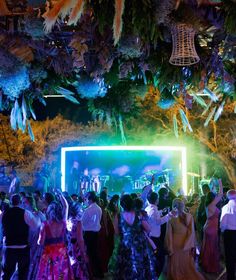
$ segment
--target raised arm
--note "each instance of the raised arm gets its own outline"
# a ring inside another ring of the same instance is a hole
[[[218,180],[219,185],[220,189],[219,187],[219,192],[216,196],[214,200],[211,202],[209,206],[214,205],[216,205],[221,199],[223,195],[223,187],[221,179]]]
[[[45,239],[45,225],[43,222],[41,225],[39,236],[37,244],[38,242],[38,245],[44,245]]]
[[[68,217],[69,206],[67,201],[65,197],[63,196],[62,192],[58,191],[57,192],[58,196],[61,203],[63,207],[64,213],[64,220],[67,221]]]

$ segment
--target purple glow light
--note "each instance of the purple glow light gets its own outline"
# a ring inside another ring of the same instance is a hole
[[[120,175],[118,176],[123,176],[127,174],[130,170],[129,166],[125,165],[118,167],[113,170],[112,173],[113,174]]]

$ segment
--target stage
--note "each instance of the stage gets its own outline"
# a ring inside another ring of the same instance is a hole
[[[62,191],[67,191],[71,194],[92,190],[99,192],[104,187],[108,188],[109,194],[122,193],[141,192],[144,186],[149,185],[154,175],[154,186],[156,189],[167,184],[171,188],[176,191],[182,189],[185,194],[187,194],[187,151],[185,147],[175,146],[84,146],[79,146],[77,147],[63,147],[61,150],[61,183]]]

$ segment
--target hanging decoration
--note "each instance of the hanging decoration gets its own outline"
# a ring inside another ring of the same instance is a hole
[[[173,117],[173,125],[175,137],[178,138],[179,137],[178,128],[178,124],[176,116],[176,114],[174,114]]]
[[[123,24],[123,22],[122,18],[124,10],[125,0],[115,0],[115,15],[113,25],[113,30],[114,44],[115,46],[118,42],[121,36]]]
[[[6,73],[0,74],[0,87],[3,89],[4,93],[5,94],[9,96],[11,98],[18,97],[16,96],[20,95],[21,91],[28,89],[30,85],[29,74],[27,69],[25,66],[21,66],[23,67],[16,68],[13,73]]]
[[[45,31],[48,33],[50,32],[57,21],[59,17],[63,20],[69,14],[69,20],[67,24],[70,25],[76,25],[82,14],[84,10],[85,0],[60,0],[53,3],[51,8],[48,1],[46,7],[46,12],[41,16],[45,19],[44,23],[45,27]],[[116,45],[120,39],[122,31],[123,23],[122,17],[124,12],[125,0],[115,0],[115,14],[113,24],[113,31],[114,45]]]
[[[204,127],[207,127],[209,123],[212,119],[215,113],[216,109],[216,107],[213,107],[213,108],[209,114],[204,124]]]
[[[182,123],[184,127],[185,132],[186,130],[187,127],[191,133],[192,132],[193,132],[192,128],[185,113],[182,109],[179,109],[179,112],[181,117]]]
[[[98,79],[96,80],[89,77],[85,75],[82,75],[77,77],[78,79],[77,81],[73,83],[73,85],[76,89],[79,95],[83,98],[88,98],[86,99],[92,98],[92,99],[105,96],[107,92],[107,87],[104,82],[104,79]]]
[[[127,144],[127,142],[124,131],[123,122],[121,114],[119,114],[119,119],[118,117],[119,124],[119,128],[120,130],[122,143],[125,145]]]
[[[171,57],[169,61],[172,65],[181,66],[187,66],[198,63],[200,59],[196,51],[194,41],[195,31],[192,26],[186,24],[180,23],[176,23],[178,24],[172,24],[171,28],[172,40],[172,52]]]
[[[68,25],[76,25],[82,14],[84,9],[84,0],[77,0],[77,2],[75,6],[73,8],[69,18]]]
[[[27,67],[18,60],[12,55],[6,51],[2,49],[0,49],[0,61],[1,65],[0,70],[0,86],[3,91],[4,94],[8,96],[11,100],[13,100],[19,96],[21,92],[29,88],[30,87],[30,83],[29,74]]]
[[[119,51],[125,59],[129,59],[138,58],[142,56],[143,52],[142,48],[143,43],[139,37],[137,36],[122,36],[122,38],[119,43],[118,49]]]
[[[46,32],[50,32],[55,24],[59,17],[63,20],[67,15],[70,15],[69,22],[68,24],[76,24],[82,14],[84,6],[84,0],[76,0],[78,1],[70,0],[60,0],[58,1],[53,3],[52,9],[47,1],[46,12],[42,15],[45,20],[44,24],[45,26],[45,30]]]
[[[148,87],[152,86],[160,92],[159,100],[155,94],[153,107],[160,107],[173,125],[176,138],[182,130],[192,131],[188,119],[192,121],[196,109],[205,126],[216,123],[223,110],[227,111],[226,106],[233,101],[235,90],[235,35],[235,0],[222,1],[222,5],[210,6],[212,2],[221,2],[207,0],[185,1],[187,0],[143,1],[141,5],[138,0],[127,2],[123,0],[104,1],[68,0],[48,0],[45,8],[46,0],[0,0],[0,108],[12,111],[12,126],[27,131],[29,125],[27,121],[29,117],[36,118],[32,108],[35,99],[44,102],[44,95],[59,94],[77,104],[82,97],[95,104],[95,108],[100,111],[101,120],[107,119],[109,124],[116,125],[118,129],[126,126],[126,118],[137,116],[141,111],[139,102],[145,105]],[[17,10],[22,14],[17,21],[17,33],[11,34],[14,21],[14,14]],[[198,55],[194,43],[195,31],[199,33]],[[191,67],[187,67],[198,62],[201,56],[201,64]],[[172,54],[170,58],[171,36],[173,45]],[[45,34],[44,28],[48,31],[52,34]],[[43,19],[40,11],[45,11]],[[10,13],[10,17],[1,16]],[[56,23],[56,29],[51,30]],[[204,113],[200,112],[201,106]],[[70,27],[65,25],[75,25]]]
[[[223,101],[219,106],[215,114],[214,118],[214,122],[216,122],[219,118],[223,111],[225,103],[225,101]]]
[[[57,87],[59,88],[56,88],[56,92],[59,94],[60,94],[66,99],[76,104],[79,104],[79,101],[73,96],[74,94],[75,93],[67,89],[61,87]]]

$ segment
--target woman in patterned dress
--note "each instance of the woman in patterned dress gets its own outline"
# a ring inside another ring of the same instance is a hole
[[[75,279],[82,280],[88,280],[89,278],[88,259],[84,242],[83,235],[82,226],[81,221],[82,211],[79,204],[75,203],[71,205],[69,212],[69,219],[67,224],[68,234],[68,243],[69,255],[71,259],[72,267]]]
[[[66,222],[68,214],[68,205],[64,197],[59,193],[61,204],[57,202],[53,202],[48,206],[46,214],[47,220],[42,226],[40,232],[39,240],[39,244],[44,246],[43,252],[40,260],[38,272],[36,279],[39,280],[52,280],[57,279],[70,280],[74,280],[73,272],[71,267],[68,253],[67,248],[65,243],[66,229]]]
[[[156,273],[155,258],[149,243],[144,232],[148,232],[150,230],[147,221],[138,215],[134,210],[134,203],[130,195],[124,195],[121,199],[121,205],[123,209],[118,219],[118,224],[116,224],[115,229],[120,235],[120,243],[118,249],[116,268],[113,279],[116,280],[155,280],[158,278]]]

